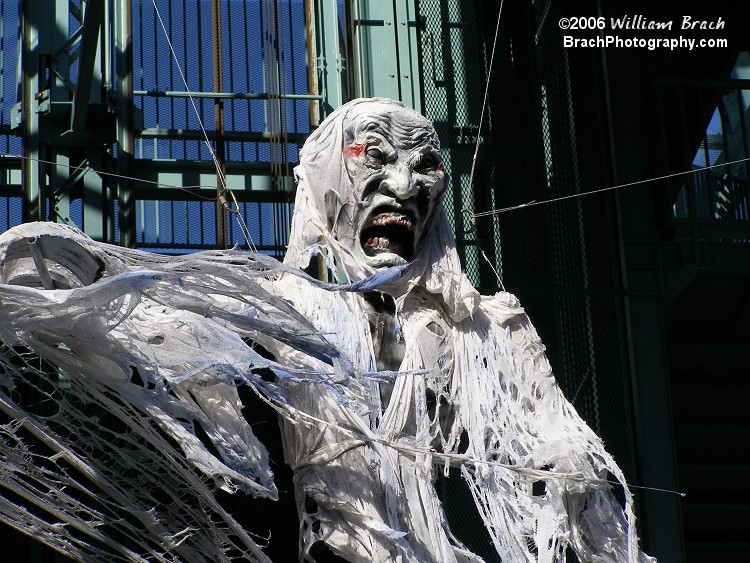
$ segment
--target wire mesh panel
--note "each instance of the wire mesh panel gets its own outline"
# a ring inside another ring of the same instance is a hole
[[[577,410],[604,439],[629,476],[635,477],[627,351],[617,248],[617,226],[613,197],[606,195],[577,198],[580,194],[610,185],[601,64],[597,50],[564,50],[557,23],[566,7],[546,0],[504,3],[497,44],[494,40],[501,2],[419,2],[425,115],[434,120],[445,147],[446,168],[452,173],[452,189],[446,198],[446,206],[464,250],[465,268],[485,293],[494,285],[495,275],[480,252],[484,251],[508,290],[518,295],[545,342],[556,377]],[[483,131],[477,131],[486,73],[494,48],[494,59]],[[477,135],[480,142],[472,185],[468,181]],[[556,203],[540,204],[559,197],[570,198]],[[595,2],[585,8],[596,14]],[[473,222],[468,211],[478,215]]]
[[[309,92],[307,15],[310,3],[305,0],[108,0],[99,11],[90,3],[57,1],[46,8],[34,2],[24,4],[17,1],[1,1],[0,93],[3,111],[0,120],[0,154],[4,154],[0,198],[22,195],[20,176],[21,160],[5,156],[29,154],[40,179],[25,183],[39,187],[38,207],[26,214],[30,218],[45,218],[76,225],[97,238],[118,242],[123,229],[136,231],[125,238],[129,243],[175,251],[216,246],[220,233],[196,239],[187,229],[181,210],[188,204],[217,198],[219,184],[214,157],[227,174],[226,187],[236,194],[237,204],[228,196],[229,217],[235,223],[223,244],[254,244],[241,220],[255,222],[258,207],[244,206],[250,215],[236,211],[241,202],[261,201],[272,204],[275,234],[264,238],[262,248],[281,256],[285,248],[293,191],[292,168],[298,159],[299,146],[309,132],[314,106],[321,97]],[[19,46],[23,46],[20,13],[39,20],[41,74],[34,80],[19,72]],[[17,126],[21,119],[21,93],[26,89],[37,95],[30,116],[38,116],[38,137]],[[90,106],[75,102],[80,83],[79,69],[88,64],[82,75],[92,79]],[[72,111],[88,107],[85,133],[65,130]],[[123,196],[121,174],[132,177],[132,189],[139,204],[118,205],[116,201]],[[211,220],[216,231],[223,211],[198,214],[192,220]],[[21,135],[39,139],[40,148],[22,147]],[[148,222],[157,216],[171,226],[155,235],[157,227]],[[119,225],[116,209],[136,218],[126,225]],[[100,35],[99,45],[86,41],[93,32]],[[129,167],[121,165],[129,152],[135,160]],[[159,201],[176,202],[180,190],[183,207]],[[131,149],[121,143],[135,136]],[[14,210],[17,200],[3,200]],[[68,136],[62,146],[57,146],[62,134]],[[167,220],[166,209],[177,213]]]
[[[486,9],[483,4],[454,1],[442,2],[426,0],[419,3],[421,64],[422,62],[423,113],[434,122],[441,141],[444,164],[452,181],[443,201],[448,215],[455,227],[455,234],[466,272],[474,284],[485,292],[493,292],[498,286],[498,272],[502,270],[498,255],[497,221],[493,218],[474,219],[471,213],[493,209],[495,202],[491,187],[495,180],[494,150],[489,132],[493,126],[491,110],[486,112],[480,132],[480,123],[491,45],[486,47],[483,37],[476,31],[482,28],[483,17],[496,21],[498,11]],[[478,147],[477,158],[474,163],[474,153]]]
[[[228,244],[252,244],[281,255],[286,244],[293,186],[290,169],[298,159],[299,147],[310,129],[310,97],[308,87],[305,4],[302,0],[262,0],[248,1],[172,0],[155,2],[140,0],[133,3],[133,49],[135,102],[144,120],[135,144],[135,159],[156,162],[181,161],[181,166],[157,165],[148,179],[163,184],[194,188],[198,200],[189,203],[199,221],[214,224],[218,218],[201,198],[210,198],[218,185],[212,162],[221,147],[227,164],[227,187],[236,192],[242,211],[230,214]],[[217,235],[201,229],[201,236],[188,232],[183,210],[187,204],[160,203],[156,192],[136,206],[139,245],[183,249],[217,245]],[[168,231],[144,230],[145,225],[158,216],[170,224]],[[260,224],[275,225],[274,234],[255,241],[250,233],[260,234]],[[260,198],[271,204],[271,216],[265,206],[246,204]],[[196,171],[191,175],[185,173],[184,161],[189,161]],[[216,82],[215,69],[223,68],[221,84]],[[220,124],[217,120],[219,103],[224,116]],[[252,172],[238,163],[253,163]],[[242,219],[249,225],[243,235]],[[217,26],[222,32],[217,43]],[[167,219],[167,211],[176,213]]]
[[[19,138],[11,134],[12,108],[16,100],[16,78],[18,58],[17,54],[18,42],[18,8],[15,2],[0,0],[0,232],[21,223],[21,160],[15,157],[21,154],[21,144]]]
[[[601,63],[595,50],[564,49],[557,23],[565,8],[547,0],[508,5],[496,55],[498,78],[490,84],[498,93],[491,100],[494,122],[500,135],[497,154],[500,180],[495,186],[496,205],[502,209],[534,201],[540,204],[503,213],[499,217],[504,282],[508,289],[519,295],[545,342],[558,381],[578,411],[603,438],[630,475],[635,475],[627,364],[617,248],[617,226],[612,195],[576,197],[611,184],[607,163],[609,159]],[[596,13],[595,3],[583,8]]]

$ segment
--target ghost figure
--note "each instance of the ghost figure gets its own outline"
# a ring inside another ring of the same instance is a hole
[[[249,388],[279,413],[285,459],[293,471],[302,561],[454,562],[483,561],[452,533],[434,483],[440,474],[464,480],[497,554],[504,561],[564,562],[569,548],[584,562],[654,561],[639,551],[631,495],[621,470],[557,386],[539,338],[516,298],[506,292],[480,297],[464,274],[441,202],[447,181],[433,124],[399,102],[383,99],[353,100],[332,113],[307,140],[295,170],[298,186],[288,251],[283,265],[262,256],[235,250],[168,258],[97,243],[73,229],[49,224],[23,225],[0,236],[0,345],[0,410],[16,422],[0,426],[0,498],[4,486],[56,517],[48,519],[0,501],[0,518],[72,556],[87,560],[114,560],[103,544],[126,560],[267,560],[261,548],[212,497],[220,489],[275,499],[277,494],[267,452],[244,419],[237,387]],[[40,471],[34,470],[38,440],[48,448]],[[318,264],[328,280],[319,281],[301,272]],[[33,385],[37,399],[25,403],[16,390]],[[71,496],[71,479],[82,474],[95,485],[79,480]],[[612,492],[613,481],[623,489],[623,505]],[[107,412],[99,424],[91,424],[91,413]],[[36,367],[40,357],[55,369]]]
[[[296,171],[301,197],[310,207],[311,214],[323,212],[324,228],[319,225],[299,225],[302,219],[309,220],[310,216],[303,211],[296,216],[287,263],[302,261],[300,244],[311,236],[323,235],[327,241],[336,240],[336,247],[346,254],[335,255],[349,277],[413,260],[422,244],[445,189],[445,175],[441,163],[439,141],[433,128],[425,118],[401,105],[386,100],[358,101],[343,107],[317,129],[307,141],[301,155],[301,164]],[[303,233],[296,232],[302,226]]]
[[[344,409],[330,396],[306,394],[307,409],[338,428],[323,427],[312,437],[309,430],[287,429],[288,460],[296,467],[297,498],[303,521],[303,548],[308,550],[321,541],[342,558],[354,561],[480,561],[452,535],[433,485],[439,467],[459,466],[498,553],[504,561],[563,561],[568,545],[585,561],[650,561],[638,550],[630,492],[626,488],[624,510],[610,491],[609,476],[624,484],[622,472],[556,385],[541,342],[515,297],[503,291],[492,297],[480,297],[461,271],[453,237],[440,202],[446,183],[436,132],[428,120],[397,102],[384,99],[365,99],[349,102],[326,119],[305,144],[296,174],[299,185],[286,264],[303,269],[313,255],[323,256],[331,273],[342,282],[357,281],[393,266],[404,268],[399,278],[371,293],[336,295],[324,319],[315,320],[321,331],[339,327],[331,337],[357,360],[359,370],[395,370],[394,379],[371,385],[368,403]],[[309,318],[315,319],[323,300],[295,300]],[[366,428],[367,438],[352,438]]]

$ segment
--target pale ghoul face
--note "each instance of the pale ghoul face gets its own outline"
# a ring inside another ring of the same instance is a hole
[[[415,258],[444,191],[446,179],[442,164],[437,136],[432,125],[427,119],[410,109],[393,105],[363,104],[349,115],[345,125],[343,155],[346,171],[353,187],[353,193],[346,203],[350,208],[340,215],[335,227],[337,239],[352,251],[356,259],[376,269],[405,263]]]

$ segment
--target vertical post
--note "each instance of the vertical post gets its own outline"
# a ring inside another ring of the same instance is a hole
[[[421,88],[420,83],[419,46],[417,29],[418,23],[416,2],[395,2],[395,14],[396,34],[399,51],[399,80],[401,96],[401,101],[418,112],[422,112]]]
[[[35,0],[21,3],[21,29],[22,35],[20,56],[23,73],[21,85],[22,127],[23,150],[22,173],[23,196],[22,219],[25,222],[41,220],[47,217],[44,206],[44,177],[39,160],[40,152],[39,128],[37,108],[38,102],[37,94],[41,94],[40,90],[39,75],[42,64],[39,45],[39,3]]]
[[[83,206],[83,228],[85,233],[96,241],[107,242],[107,220],[106,185],[104,179],[95,171],[103,169],[103,160],[100,153],[92,151],[89,158],[82,163],[86,170],[82,178],[83,190],[82,202]]]
[[[308,83],[308,89],[311,94],[318,94],[319,90],[318,79],[315,62],[317,56],[315,15],[314,0],[304,0],[306,29],[307,55]],[[311,127],[317,126],[320,122],[320,110],[318,101],[311,100],[309,103],[310,113],[310,123]]]
[[[217,243],[218,247],[223,249],[227,248],[226,196],[225,173],[224,113],[223,100],[215,97],[214,104],[215,128],[216,134],[215,151],[217,170],[217,188],[216,209]],[[213,75],[215,92],[220,94],[223,90],[222,32],[221,23],[221,7],[220,0],[212,0]]]
[[[66,155],[59,153],[49,160],[56,162],[50,168],[49,180],[50,192],[50,220],[60,223],[71,224],[70,215],[70,193],[67,184],[70,174],[70,158]]]
[[[131,0],[116,0],[116,8],[114,12],[115,22],[116,70],[116,105],[117,124],[116,129],[118,182],[117,187],[119,235],[119,244],[134,249],[136,240],[136,222],[134,188],[132,180],[134,169],[133,100],[133,70]]]
[[[316,34],[318,83],[320,87],[320,93],[324,96],[321,119],[343,103],[344,99],[341,75],[343,64],[343,55],[339,38],[338,4],[336,0],[317,0],[316,7]]]
[[[643,483],[669,490],[679,490],[674,430],[672,420],[667,348],[665,326],[659,243],[655,228],[653,198],[650,189],[641,186],[614,194],[620,262],[620,270],[624,318],[629,358],[628,367],[633,403],[638,479]],[[617,146],[617,139],[646,139],[645,121],[631,117],[638,114],[636,88],[633,80],[626,78],[638,74],[633,61],[623,54],[603,49],[601,54],[606,74],[604,81],[606,110],[613,186],[649,176],[644,147],[629,143],[627,148]],[[660,560],[681,561],[685,560],[680,503],[676,495],[664,494],[644,494],[638,496],[641,525],[639,531],[647,552]],[[679,108],[683,109],[684,98],[678,95]]]
[[[400,100],[417,111],[421,111],[418,41],[415,7],[413,0],[402,0],[398,2],[388,3],[372,0],[358,0],[355,6],[352,32],[354,36],[353,45],[354,59],[349,66],[356,76],[356,94],[363,96],[381,96]]]
[[[372,96],[401,99],[398,81],[398,59],[399,53],[394,29],[395,19],[393,3],[375,2],[358,0],[353,8],[352,27],[353,45],[352,50],[353,56],[348,68],[354,75],[355,91],[358,96],[368,97]]]
[[[85,130],[87,123],[88,110],[92,97],[92,92],[97,91],[93,87],[95,82],[99,82],[101,63],[100,37],[105,35],[103,28],[105,5],[103,0],[91,0],[81,7],[83,13],[82,20],[82,37],[79,55],[78,77],[75,89],[73,93],[73,102],[71,112],[71,131],[78,131]]]

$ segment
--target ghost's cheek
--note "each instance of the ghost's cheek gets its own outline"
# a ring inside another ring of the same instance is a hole
[[[373,194],[377,192],[378,188],[384,177],[381,170],[374,170],[370,168],[362,168],[358,173],[352,176],[354,196],[357,202],[369,201]]]
[[[427,184],[431,199],[439,199],[445,190],[446,186],[445,175],[440,175],[439,177]]]
[[[356,202],[360,200],[371,175],[370,171],[364,164],[363,159],[351,158],[345,158],[345,164],[348,176],[351,183],[351,188],[354,193]]]

